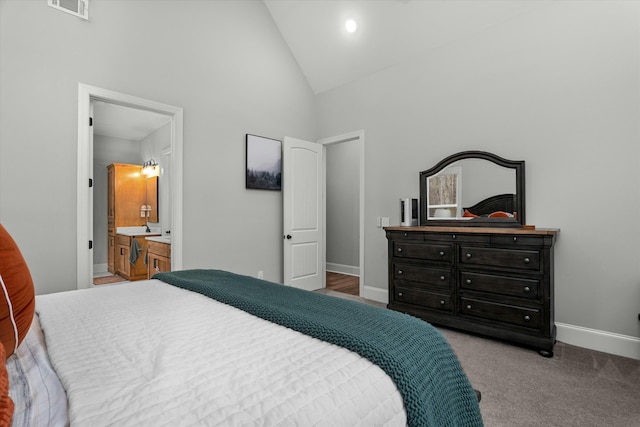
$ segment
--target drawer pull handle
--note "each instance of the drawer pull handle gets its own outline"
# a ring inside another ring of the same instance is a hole
[[[445,305],[445,300],[441,300],[440,303],[441,305]]]
[[[466,256],[467,259],[471,259],[472,255],[471,253],[467,253]]]
[[[527,293],[529,293],[531,291],[530,287],[526,286],[524,288],[524,292]]]
[[[440,276],[440,280],[443,281],[447,280],[446,279],[446,277],[444,276]]]
[[[523,260],[525,264],[529,264],[531,262],[530,258],[526,257],[525,256],[524,260]]]
[[[444,251],[440,251],[439,254],[440,256],[444,256],[445,254],[445,252]]]
[[[456,235],[454,234],[452,235],[452,239],[456,240],[454,239],[456,239]]]
[[[470,279],[466,279],[466,284],[470,285],[472,282],[472,280]]]
[[[515,235],[513,238],[514,243],[515,242],[517,241],[517,237]]]
[[[404,237],[408,237],[408,235],[405,231],[404,236]]]
[[[402,248],[400,246],[397,250],[398,252],[402,252]]]
[[[402,297],[403,295],[402,291],[401,293],[400,291],[398,294],[399,297]]]
[[[398,275],[402,275],[403,274],[403,270],[398,270]]]
[[[472,308],[471,305],[467,305],[466,308],[466,309],[470,310]]]
[[[531,320],[530,316],[526,315],[525,314],[524,319],[526,322],[527,322]]]

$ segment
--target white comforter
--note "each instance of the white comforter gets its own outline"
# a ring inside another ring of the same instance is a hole
[[[36,306],[45,335],[50,359],[68,394],[71,426],[189,426],[193,425],[224,426],[347,426],[406,425],[406,417],[401,397],[393,382],[380,368],[352,352],[271,323],[201,295],[177,288],[156,280],[93,289],[38,296]]]

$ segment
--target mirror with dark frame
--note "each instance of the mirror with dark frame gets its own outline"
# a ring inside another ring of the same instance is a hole
[[[449,226],[502,227],[521,228],[525,223],[525,202],[524,161],[508,160],[491,153],[482,151],[467,151],[454,154],[440,161],[433,167],[420,173],[420,226]]]

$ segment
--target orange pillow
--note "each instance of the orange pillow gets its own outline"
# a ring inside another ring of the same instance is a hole
[[[22,255],[14,240],[0,223],[0,340],[4,346],[5,360],[15,351],[26,335],[33,319],[35,307],[35,292],[30,272]]]
[[[489,215],[489,218],[511,218],[511,217],[508,213],[501,211],[496,211],[498,212],[494,212]]]
[[[469,210],[465,209],[463,213],[463,217],[465,217],[478,218],[479,216],[472,213]]]
[[[11,423],[14,410],[14,403],[8,394],[9,386],[8,371],[7,373],[6,364],[2,364],[0,368],[0,426],[9,426]],[[5,347],[0,345],[0,360],[6,359],[4,348]]]

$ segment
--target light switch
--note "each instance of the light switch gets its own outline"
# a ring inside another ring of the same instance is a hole
[[[389,226],[389,217],[382,217],[381,219],[382,227],[386,227]]]
[[[376,219],[376,224],[379,229],[381,226],[381,217],[378,216]]]

